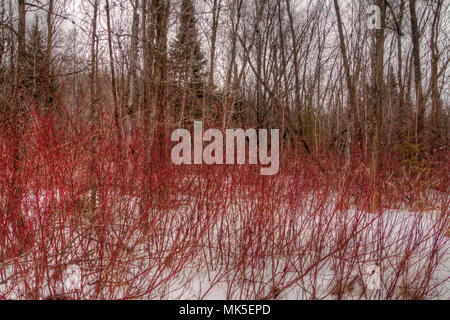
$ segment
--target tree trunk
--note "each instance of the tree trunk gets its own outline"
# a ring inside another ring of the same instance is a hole
[[[231,7],[232,12],[231,23],[231,48],[229,61],[226,78],[224,98],[223,104],[222,119],[222,129],[225,129],[227,120],[227,114],[231,108],[233,104],[232,84],[233,68],[235,68],[236,62],[237,41],[238,35],[239,26],[241,21],[241,12],[243,0],[233,0],[232,9]],[[234,19],[234,14],[236,17],[236,22]]]
[[[148,130],[150,125],[152,115],[151,108],[151,101],[153,93],[153,69],[152,69],[154,61],[154,33],[153,9],[152,4],[150,0],[143,0],[142,5],[143,10],[142,29],[143,34],[142,41],[144,60],[144,72],[143,79],[144,83],[143,92],[143,110],[144,124],[146,128],[147,135],[150,135]]]
[[[375,51],[372,74],[373,82],[372,86],[373,90],[373,99],[372,122],[373,129],[371,155],[371,181],[373,189],[373,196],[369,211],[374,213],[379,208],[380,202],[380,196],[379,187],[377,181],[379,164],[380,142],[380,131],[382,124],[382,109],[384,86],[384,51],[385,33],[384,35],[386,7],[385,0],[378,0],[376,4],[380,7],[381,21],[381,28],[376,30]]]
[[[334,0],[334,5],[336,13],[340,45],[340,49],[342,57],[344,68],[346,82],[348,93],[348,103],[352,112],[354,127],[354,143],[361,147],[362,137],[361,130],[359,122],[358,113],[358,109],[356,99],[356,92],[355,85],[353,82],[350,69],[349,61],[347,55],[346,47],[344,37],[341,16],[338,1]]]
[[[405,93],[403,74],[402,67],[403,69],[402,50],[402,31],[400,30],[402,23],[404,14],[405,2],[404,0],[400,0],[400,10],[398,22],[397,39],[397,78],[399,89],[399,99],[398,103],[399,107],[398,113],[399,119],[399,127],[398,129],[400,133],[400,138],[403,139],[406,134],[405,128],[407,125],[407,121],[405,121],[406,115],[406,109],[404,105]]]
[[[413,46],[412,50],[413,54],[414,77],[415,83],[415,92],[417,108],[416,139],[416,143],[422,144],[424,140],[424,123],[425,111],[423,95],[422,84],[421,62],[420,51],[420,36],[418,27],[418,23],[416,13],[416,0],[409,0],[411,20],[411,38]]]
[[[441,10],[442,6],[442,0],[438,0],[436,3],[436,7],[434,13],[434,17],[431,29],[430,45],[431,57],[431,89],[432,111],[431,117],[432,139],[431,144],[435,150],[442,145],[442,104],[439,90],[438,85],[438,69],[439,57],[440,55],[438,51],[437,42]]]
[[[95,130],[97,123],[97,83],[96,65],[97,57],[96,53],[97,27],[98,4],[98,0],[94,0],[93,7],[94,11],[92,21],[91,49],[91,63],[90,80],[90,84],[91,114],[90,112],[91,129]],[[91,188],[91,209],[93,213],[96,206],[96,192],[95,173],[95,169],[96,139],[94,134],[91,149],[91,163],[90,172],[92,185]]]
[[[211,33],[212,31],[211,40],[211,44],[210,61],[209,72],[208,87],[211,93],[214,89],[214,68],[215,62],[216,44],[217,32],[219,15],[220,13],[220,4],[218,0],[213,0],[212,19],[212,24]]]
[[[170,1],[158,0],[153,0],[153,5],[156,17],[156,39],[155,62],[155,67],[153,81],[156,93],[153,97],[153,106],[154,106],[157,124],[155,127],[156,133],[154,136],[156,140],[154,142],[154,157],[159,156],[162,162],[167,153],[164,147],[165,133],[165,111],[167,83],[167,44],[168,20],[170,5]]]
[[[26,20],[25,0],[18,0],[18,53],[16,75],[16,82],[14,90],[13,101],[11,104],[11,125],[14,135],[12,143],[14,147],[12,157],[13,165],[13,171],[11,179],[11,191],[10,195],[7,199],[6,208],[7,221],[11,224],[15,239],[17,249],[21,252],[26,248],[29,243],[29,238],[26,230],[24,218],[22,214],[21,207],[23,192],[20,172],[22,164],[22,140],[21,136],[26,125],[27,116],[25,112],[22,96],[23,76],[23,70],[26,54],[25,40]]]
[[[90,88],[91,110],[91,121],[95,117],[96,93],[97,95],[96,80],[96,62],[97,58],[96,55],[97,23],[98,1],[99,0],[95,0],[93,6],[94,11],[94,15],[92,21],[91,47],[91,60],[90,83]]]
[[[53,0],[49,0],[48,6],[47,19],[47,46],[46,50],[45,69],[45,77],[47,84],[47,103],[50,105],[52,99],[51,84],[51,60],[52,52],[53,38],[53,34],[52,17],[53,13],[54,1]]]
[[[140,0],[136,0],[132,3],[133,7],[133,18],[132,25],[131,44],[130,59],[129,82],[128,98],[127,109],[127,128],[126,128],[128,139],[129,139],[134,126],[136,121],[135,116],[138,106],[138,87],[137,70],[138,48],[139,38],[138,34],[139,30],[139,16],[138,11]]]
[[[295,93],[294,104],[294,109],[297,114],[298,124],[298,129],[301,133],[303,129],[302,120],[302,110],[300,96],[300,89],[299,70],[297,41],[293,18],[290,7],[290,0],[286,0],[286,7],[289,20],[289,26],[292,40],[293,54],[294,80],[295,78],[295,90],[294,95]]]
[[[108,44],[110,63],[111,79],[114,108],[114,118],[117,134],[119,145],[123,144],[122,143],[121,132],[119,118],[119,109],[117,94],[116,82],[114,62],[114,57],[112,45],[111,25],[110,20],[110,11],[109,0],[106,0],[106,6],[105,11],[106,9],[107,24]]]
[[[209,68],[208,86],[208,90],[207,94],[204,94],[204,103],[207,103],[211,107],[214,103],[214,89],[215,91],[214,79],[216,47],[217,36],[218,22],[219,19],[221,6],[219,0],[213,0],[212,16],[211,37],[210,63]],[[204,105],[202,115],[203,113],[203,119],[205,119],[206,113],[206,109]]]

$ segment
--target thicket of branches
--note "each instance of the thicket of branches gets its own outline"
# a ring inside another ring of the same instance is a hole
[[[355,144],[367,153],[375,149],[377,153],[397,148],[408,153],[434,152],[448,146],[448,115],[449,5],[446,1],[306,1],[182,0],[176,1],[146,0],[88,0],[75,3],[55,0],[2,1],[0,16],[0,82],[2,115],[11,120],[29,112],[21,106],[36,102],[42,112],[53,110],[63,117],[54,102],[58,93],[80,119],[95,118],[97,113],[106,112],[116,119],[117,134],[124,139],[144,123],[151,129],[161,118],[165,124],[190,125],[195,118],[222,127],[269,127],[282,129],[285,146],[297,141],[309,152],[335,150],[349,154]],[[369,15],[366,10],[372,3],[381,7],[381,30],[371,30],[368,26]]]

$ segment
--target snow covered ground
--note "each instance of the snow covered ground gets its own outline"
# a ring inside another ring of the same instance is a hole
[[[336,210],[332,199],[325,203],[313,195],[305,198],[302,208],[294,213],[290,207],[280,208],[267,217],[254,212],[259,202],[247,203],[240,199],[231,200],[221,206],[223,211],[202,207],[193,199],[175,210],[154,211],[150,217],[150,230],[144,231],[140,227],[138,198],[112,194],[107,218],[97,216],[95,220],[73,223],[71,216],[49,220],[46,214],[49,207],[60,205],[65,196],[59,191],[27,196],[23,202],[23,210],[36,229],[36,240],[33,246],[15,258],[0,260],[0,298],[13,299],[64,297],[68,298],[199,299],[408,299],[426,298],[450,300],[450,240],[444,235],[450,221],[441,211],[415,212],[403,210],[386,210],[381,216],[354,209]],[[54,222],[50,234],[41,232],[50,220]]]

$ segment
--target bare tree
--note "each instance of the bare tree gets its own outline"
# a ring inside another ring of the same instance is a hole
[[[98,5],[98,0],[94,0],[93,5],[92,29],[91,38],[91,52],[90,83],[90,87],[91,109],[91,117],[94,118],[96,112],[95,108],[97,99],[97,80],[96,73],[97,53],[96,49],[97,37],[97,27]]]
[[[376,4],[380,7],[381,23],[380,28],[375,30],[375,47],[373,61],[372,79],[373,97],[372,124],[373,128],[371,154],[371,173],[372,185],[375,191],[370,210],[371,212],[375,212],[378,207],[379,209],[379,197],[380,195],[377,181],[378,175],[380,144],[380,129],[382,125],[382,113],[384,84],[384,53],[385,31],[385,27],[386,7],[385,0],[378,0]]]
[[[348,93],[348,102],[352,113],[354,128],[354,135],[356,144],[361,144],[362,140],[361,129],[358,116],[358,109],[356,99],[356,92],[355,85],[352,79],[349,60],[347,55],[347,51],[345,43],[341,17],[339,5],[337,0],[334,0],[334,5],[336,13],[339,36],[340,47],[344,69],[346,82]]]
[[[47,82],[47,103],[51,102],[50,90],[51,86],[51,61],[52,57],[53,35],[53,16],[54,0],[49,0],[48,4],[47,21],[47,45],[45,61],[45,75]]]
[[[442,103],[438,86],[439,73],[438,68],[440,53],[438,49],[438,43],[439,27],[443,0],[437,0],[434,8],[434,15],[431,29],[430,40],[431,62],[431,74],[430,78],[431,86],[431,92],[432,110],[431,114],[432,142],[433,147],[436,148],[442,145],[442,126],[443,120],[442,107]]]
[[[211,14],[212,14],[211,37],[210,60],[208,86],[211,93],[214,89],[214,80],[215,60],[216,48],[217,32],[219,19],[220,15],[221,5],[219,0],[213,0],[213,5]]]
[[[119,118],[119,104],[117,96],[116,79],[115,73],[114,56],[112,44],[112,33],[111,28],[110,9],[109,0],[106,0],[106,4],[105,8],[107,20],[108,47],[109,51],[110,67],[111,76],[112,92],[114,107],[114,119],[119,142],[120,144],[122,139],[121,136],[121,132]]]
[[[135,124],[135,116],[138,106],[138,99],[139,95],[138,90],[138,86],[137,69],[138,63],[139,25],[139,14],[140,0],[131,0],[131,2],[133,9],[132,29],[131,38],[130,57],[129,82],[128,98],[127,111],[127,118],[126,129],[128,137],[132,133],[132,128]]]
[[[420,47],[420,36],[416,12],[416,0],[409,0],[410,13],[411,29],[411,35],[413,58],[414,73],[415,87],[415,95],[417,107],[416,130],[416,143],[423,143],[424,135],[425,108],[425,104],[423,95],[422,82],[421,62]]]

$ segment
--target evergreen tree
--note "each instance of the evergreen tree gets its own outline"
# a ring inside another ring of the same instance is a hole
[[[199,40],[196,26],[197,22],[195,15],[195,7],[192,0],[182,0],[181,7],[181,11],[179,17],[179,25],[176,38],[171,44],[170,53],[171,70],[173,79],[179,89],[185,90],[184,99],[190,101],[192,97],[202,97],[205,84],[206,73],[204,72],[204,68],[206,61],[202,52]],[[186,94],[186,88],[188,92]]]
[[[37,17],[35,23],[33,26],[30,35],[29,43],[27,47],[26,58],[26,63],[24,67],[24,81],[28,87],[31,87],[33,96],[35,98],[39,97],[40,90],[46,81],[42,78],[45,58],[45,49],[43,45],[43,40],[42,34],[39,28],[38,20]]]

